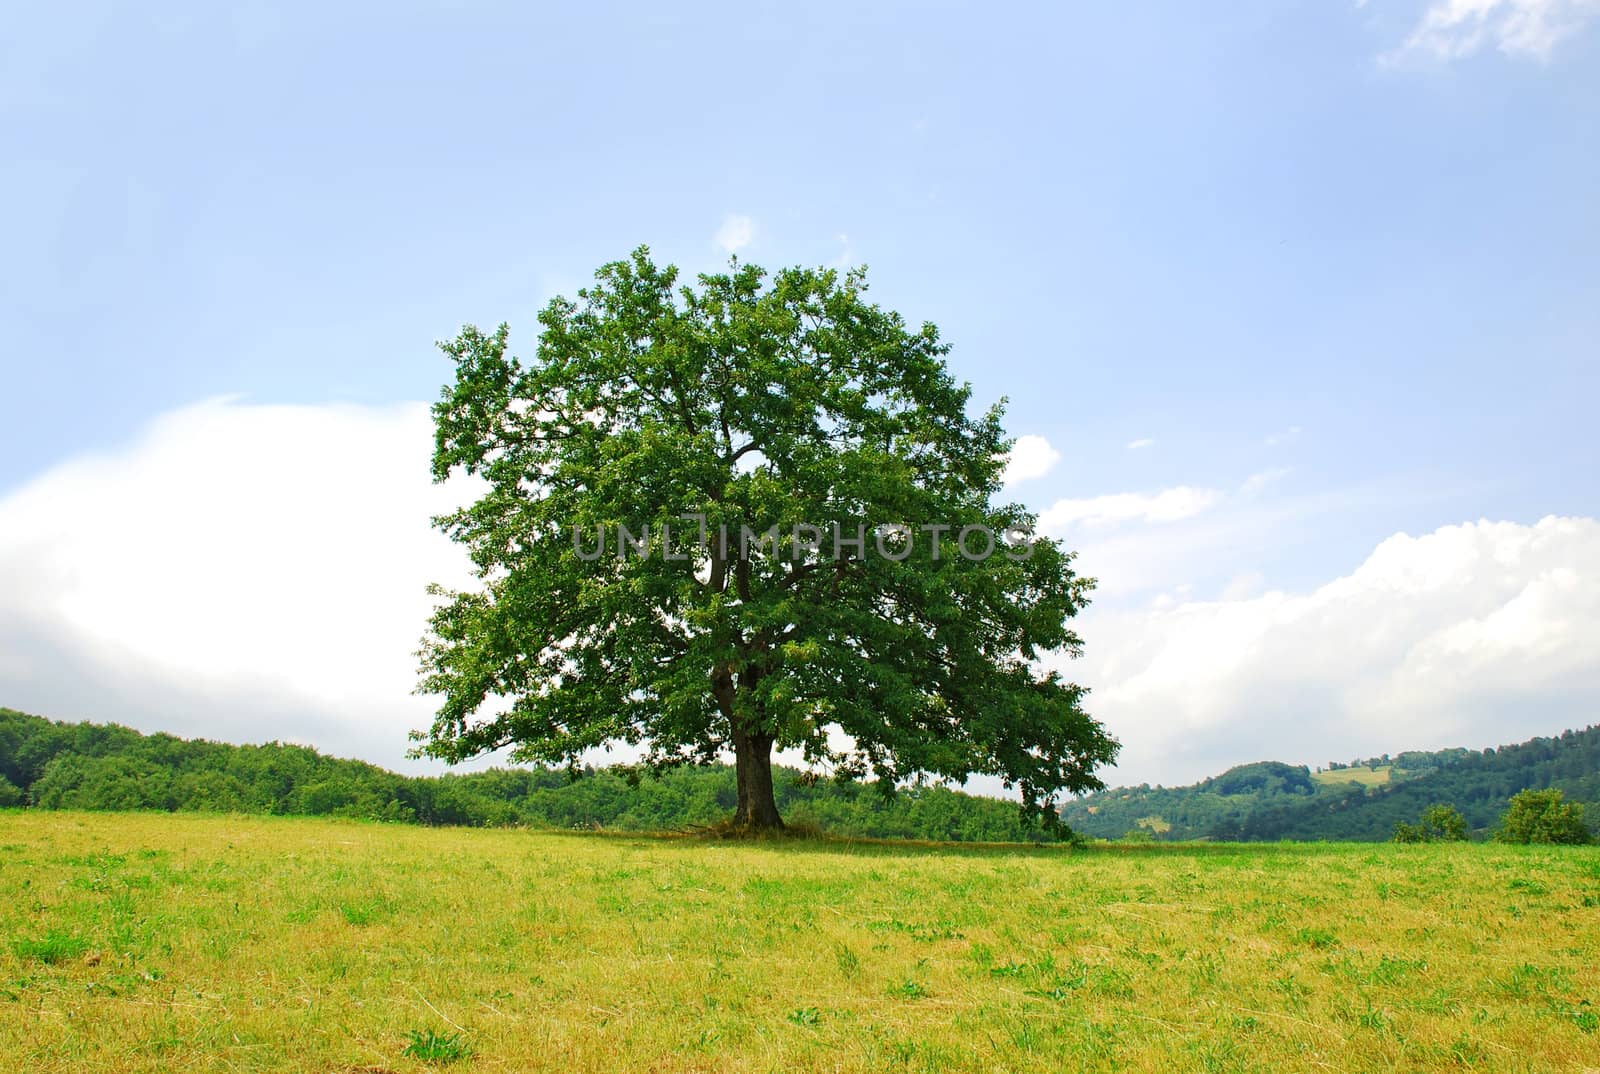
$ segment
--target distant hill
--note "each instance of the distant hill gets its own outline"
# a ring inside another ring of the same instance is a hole
[[[661,831],[711,825],[731,818],[737,801],[734,772],[726,766],[674,770],[659,779],[630,780],[624,771],[517,767],[431,777],[406,777],[364,762],[328,757],[311,748],[277,743],[244,746],[140,732],[114,724],[57,722],[0,707],[0,805],[52,809],[194,811],[341,816],[427,824]],[[875,785],[810,780],[797,771],[781,768],[776,774],[778,804],[787,821],[841,836],[1003,842],[1056,839],[1022,818],[1018,804],[937,787],[910,788],[887,798]]]
[[[666,830],[715,824],[731,816],[735,801],[734,773],[723,765],[674,771],[659,779],[630,780],[625,771],[518,767],[430,777],[406,777],[364,762],[328,757],[311,748],[277,743],[243,746],[138,732],[115,724],[58,722],[0,707],[0,806],[110,810],[143,809],[341,816],[429,824]],[[1460,749],[1387,755],[1318,771],[1269,760],[1242,765],[1188,787],[1120,787],[1072,801],[1061,812],[1070,828],[1093,837],[1117,839],[1132,835],[1159,840],[1385,840],[1399,821],[1413,822],[1427,805],[1452,803],[1480,833],[1491,828],[1517,790],[1553,786],[1600,811],[1600,726],[1480,752]],[[1048,836],[1023,821],[1014,803],[934,787],[912,788],[887,799],[874,785],[811,780],[795,770],[779,771],[778,801],[788,821],[847,836],[983,841],[1028,841]]]
[[[1527,788],[1559,787],[1571,800],[1600,804],[1600,725],[1555,736],[1481,751],[1458,749],[1408,752],[1317,770],[1270,761],[1241,765],[1194,785],[1174,788],[1142,786],[1111,789],[1071,801],[1061,814],[1076,831],[1103,838],[1121,838],[1133,834],[1161,840],[1382,840],[1390,837],[1397,821],[1414,822],[1424,808],[1437,803],[1453,804],[1479,832],[1490,830],[1514,793]]]

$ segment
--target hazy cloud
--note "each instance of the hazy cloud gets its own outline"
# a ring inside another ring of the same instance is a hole
[[[1402,46],[1383,58],[1388,62],[1399,62],[1412,55],[1446,62],[1475,54],[1489,46],[1509,55],[1546,61],[1559,43],[1583,31],[1600,13],[1600,0],[1436,0],[1426,10]]]
[[[1268,446],[1275,446],[1286,443],[1298,438],[1303,430],[1297,425],[1292,425],[1283,430],[1268,435],[1264,440],[1264,444]]]
[[[1241,494],[1247,496],[1257,495],[1269,488],[1291,472],[1290,468],[1282,467],[1267,470],[1250,475],[1242,484],[1240,490]]]
[[[853,245],[848,234],[841,232],[835,236],[835,240],[839,247],[839,254],[829,262],[829,267],[833,268],[842,272],[857,267],[860,262]]]
[[[1193,517],[1211,508],[1223,497],[1216,489],[1179,486],[1152,493],[1117,493],[1088,498],[1059,500],[1040,513],[1039,528],[1045,533],[1060,534],[1075,526],[1098,526],[1122,522],[1168,523]]]
[[[729,254],[735,254],[753,241],[755,224],[752,218],[745,215],[729,214],[724,219],[713,237],[715,244]]]

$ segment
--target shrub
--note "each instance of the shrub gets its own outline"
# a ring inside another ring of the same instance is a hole
[[[1465,819],[1459,811],[1449,804],[1437,804],[1425,810],[1416,825],[1399,822],[1395,825],[1392,841],[1398,843],[1420,843],[1442,841],[1465,841],[1468,837],[1468,827]]]
[[[1510,806],[1502,818],[1495,838],[1497,842],[1523,844],[1586,844],[1592,842],[1592,835],[1583,820],[1582,804],[1565,802],[1563,792],[1557,789],[1529,790],[1517,793],[1511,800]]]
[[[1392,841],[1396,843],[1407,844],[1423,843],[1427,841],[1426,836],[1420,825],[1413,825],[1403,821],[1397,821],[1394,827]]]

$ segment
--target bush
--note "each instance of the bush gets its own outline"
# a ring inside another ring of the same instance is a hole
[[[1403,821],[1395,823],[1391,842],[1403,844],[1413,844],[1427,842],[1426,836],[1420,825],[1413,825]]]
[[[1558,789],[1530,790],[1521,791],[1513,797],[1495,835],[1497,842],[1521,844],[1555,844],[1574,845],[1591,843],[1593,838],[1583,819],[1582,805],[1564,801],[1564,793]]]
[[[1466,820],[1454,806],[1446,804],[1436,804],[1425,810],[1416,826],[1398,821],[1395,826],[1392,841],[1398,843],[1414,843],[1464,841],[1468,838],[1468,828]]]

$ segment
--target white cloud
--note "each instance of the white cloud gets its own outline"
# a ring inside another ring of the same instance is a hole
[[[1140,438],[1129,442],[1126,446],[1128,450],[1139,450],[1147,448],[1154,445],[1155,441],[1151,438]]]
[[[1002,483],[1008,487],[1021,482],[1044,476],[1050,472],[1062,456],[1044,437],[1030,434],[1018,437],[1008,454],[1005,468],[1002,474]]]
[[[382,408],[255,406],[213,400],[161,416],[118,455],[74,459],[0,499],[0,651],[27,655],[0,664],[0,703],[58,717],[118,721],[180,733],[238,740],[291,736],[391,764],[401,761],[407,731],[430,722],[432,706],[414,695],[416,647],[432,604],[426,583],[467,584],[465,557],[429,524],[429,516],[449,509],[461,492],[430,482],[431,420],[425,403]]]
[[[1583,31],[1600,13],[1600,0],[1436,0],[1427,9],[1400,49],[1384,57],[1386,62],[1396,63],[1411,55],[1422,55],[1442,62],[1472,56],[1489,45],[1508,55],[1547,60],[1558,43]]]
[[[1039,528],[1044,533],[1058,535],[1075,526],[1099,526],[1124,522],[1166,523],[1191,518],[1207,510],[1220,501],[1222,494],[1215,489],[1178,486],[1150,494],[1138,493],[1117,493],[1088,498],[1059,500],[1040,513]]]
[[[1158,524],[1164,526],[1194,519],[1224,504],[1238,506],[1258,498],[1292,471],[1282,466],[1256,473],[1246,478],[1234,494],[1207,487],[1176,486],[1153,493],[1116,493],[1087,498],[1059,500],[1040,513],[1040,530],[1050,535],[1061,536],[1076,528],[1106,528],[1123,524]]]
[[[753,219],[747,215],[729,214],[724,219],[713,237],[715,244],[729,254],[735,254],[753,241],[755,227]]]
[[[1353,572],[1303,593],[1259,592],[1261,579],[1243,576],[1220,600],[1160,602],[1141,609],[1091,610],[1081,628],[1089,643],[1087,659],[1066,669],[1092,689],[1090,709],[1127,743],[1118,778],[1181,783],[1243,761],[1268,758],[1310,763],[1412,748],[1497,744],[1589,724],[1600,715],[1600,663],[1593,659],[1594,638],[1600,637],[1600,521],[1551,517],[1532,525],[1488,521],[1445,527],[1420,537],[1398,534],[1384,541]]]

